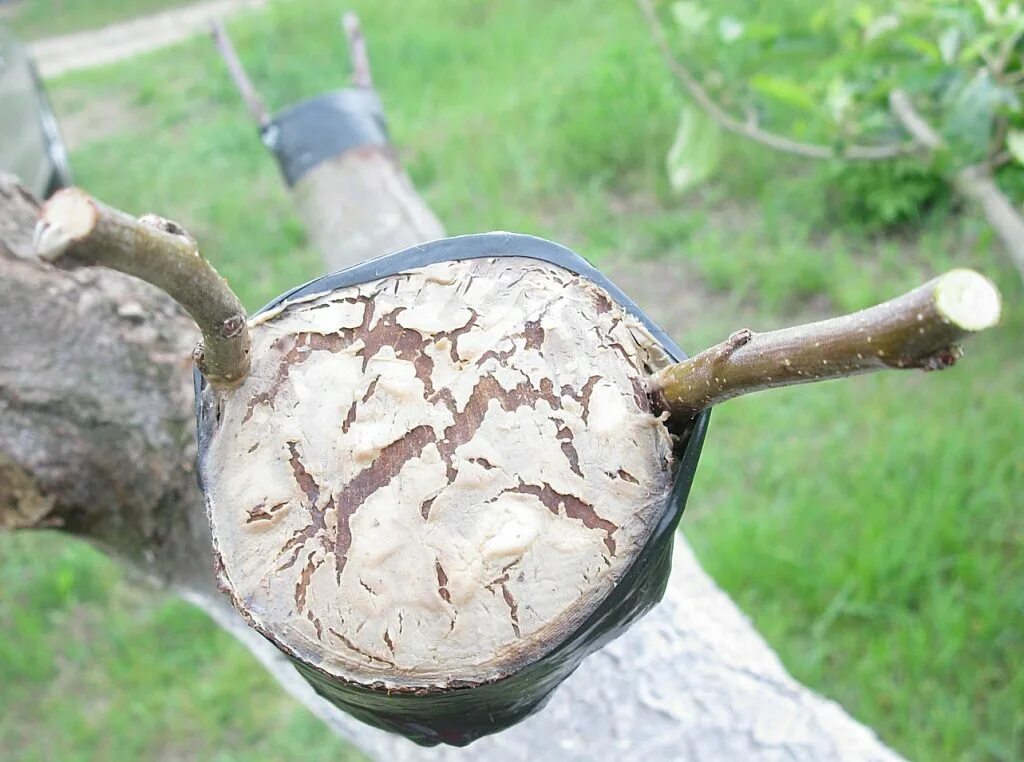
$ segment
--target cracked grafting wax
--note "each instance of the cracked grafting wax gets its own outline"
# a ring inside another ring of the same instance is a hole
[[[607,596],[652,533],[672,490],[672,440],[662,422],[651,413],[643,380],[668,360],[646,330],[594,284],[561,267],[531,259],[505,257],[439,263],[284,304],[253,321],[253,372],[241,388],[225,397],[204,458],[204,480],[223,586],[244,615],[320,681],[398,694],[432,693],[494,683],[540,660],[579,627]]]

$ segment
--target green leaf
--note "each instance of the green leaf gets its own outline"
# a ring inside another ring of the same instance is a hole
[[[959,28],[955,27],[949,27],[943,32],[938,41],[938,47],[940,51],[943,63],[951,65],[956,61],[957,55],[961,45],[962,36]]]
[[[721,153],[721,134],[717,125],[704,111],[693,105],[685,104],[681,111],[675,138],[666,158],[668,177],[670,185],[675,192],[682,193],[703,182],[710,177],[718,165]]]
[[[1024,130],[1018,129],[1011,129],[1008,133],[1006,139],[1006,145],[1008,150],[1014,159],[1019,164],[1024,165]]]
[[[909,33],[900,35],[899,40],[904,46],[921,55],[931,62],[938,63],[941,61],[941,53],[935,42],[917,34]]]
[[[826,104],[833,121],[837,124],[842,123],[853,101],[853,92],[850,86],[841,78],[835,78],[829,83],[826,95]]]
[[[711,19],[711,14],[697,3],[690,0],[683,0],[673,3],[671,10],[673,16],[680,29],[692,35],[700,33]]]
[[[725,43],[731,43],[742,37],[744,30],[744,24],[735,18],[726,16],[720,19],[718,24],[719,38]]]
[[[750,79],[750,85],[754,90],[779,102],[811,112],[816,111],[816,104],[814,98],[797,82],[782,77],[764,74],[758,74]]]
[[[960,158],[968,162],[982,159],[987,152],[994,121],[1001,108],[1015,106],[1016,96],[1011,90],[994,82],[986,70],[982,70],[961,86],[947,93],[948,104],[943,125],[943,133]]]

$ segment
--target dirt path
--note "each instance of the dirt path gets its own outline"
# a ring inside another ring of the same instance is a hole
[[[196,4],[182,7],[95,29],[39,40],[31,44],[31,50],[44,77],[54,77],[70,71],[107,64],[175,43],[206,31],[211,20],[225,17],[242,9],[263,7],[266,0],[209,0]]]

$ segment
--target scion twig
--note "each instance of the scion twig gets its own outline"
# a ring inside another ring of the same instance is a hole
[[[235,85],[242,97],[253,118],[262,129],[270,122],[269,112],[248,76],[241,61],[223,24],[219,21],[212,21],[210,25],[211,36],[220,55],[224,61]]]
[[[1001,301],[998,291],[988,279],[971,270],[957,268],[901,296],[853,314],[804,325],[760,334],[745,330],[734,333],[728,340],[680,363],[665,368],[650,379],[649,387],[656,403],[675,417],[687,418],[704,409],[738,396],[771,388],[843,377],[889,368],[919,368],[932,371],[952,366],[961,355],[958,342],[967,335],[994,326],[1000,317]]]
[[[142,279],[162,289],[186,309],[202,332],[203,338],[194,355],[197,365],[212,386],[219,389],[232,389],[244,380],[250,369],[250,336],[244,308],[226,282],[199,252],[195,241],[177,224],[154,215],[137,219],[101,203],[77,187],[59,191],[43,207],[36,230],[35,247],[39,258],[49,261],[65,256],[84,264],[104,266]]]
[[[366,42],[363,34],[358,16],[353,12],[349,11],[344,14],[342,21],[347,38],[352,69],[352,84],[356,87],[368,89],[373,89],[372,76]]]

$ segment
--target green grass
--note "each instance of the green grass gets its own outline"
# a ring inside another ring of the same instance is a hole
[[[1008,301],[1004,326],[971,344],[962,366],[943,374],[876,377],[777,392],[729,403],[716,412],[683,528],[706,566],[749,614],[799,679],[839,701],[901,752],[918,759],[1020,760],[1024,754],[1024,515],[1024,431],[1021,286],[978,218],[938,211],[898,235],[866,234],[835,213],[836,176],[729,143],[727,160],[714,183],[680,199],[668,193],[662,169],[680,101],[628,2],[520,0],[516,3],[357,1],[394,136],[417,184],[453,234],[499,228],[541,234],[569,244],[598,263],[639,259],[657,278],[699,275],[694,289],[709,296],[698,321],[667,326],[686,348],[697,349],[746,324],[765,329],[807,313],[855,309],[907,289],[927,275],[956,264],[979,267],[997,278]],[[17,758],[334,758],[346,753],[309,715],[286,699],[246,654],[187,605],[142,594],[96,552],[55,536],[0,537],[0,747]],[[138,212],[154,210],[183,222],[252,308],[320,270],[277,175],[207,39],[122,64],[67,77],[53,84],[54,100],[68,125],[118,116],[72,152],[79,182],[110,202]],[[233,21],[231,31],[258,87],[275,109],[345,82],[346,58],[332,5],[295,0]],[[634,296],[655,314],[671,314],[671,305],[645,302],[641,287]]]
[[[10,0],[10,7],[0,9],[0,23],[6,24],[24,39],[36,39],[100,27],[139,16],[154,13],[171,7],[190,4],[198,0]]]
[[[307,759],[336,761],[361,759],[304,710],[289,700],[265,672],[197,609],[125,581],[115,563],[76,541],[53,536],[6,536],[0,546],[0,573],[5,581],[0,599],[0,685],[0,743],[5,759],[32,760],[160,759],[249,760]]]

